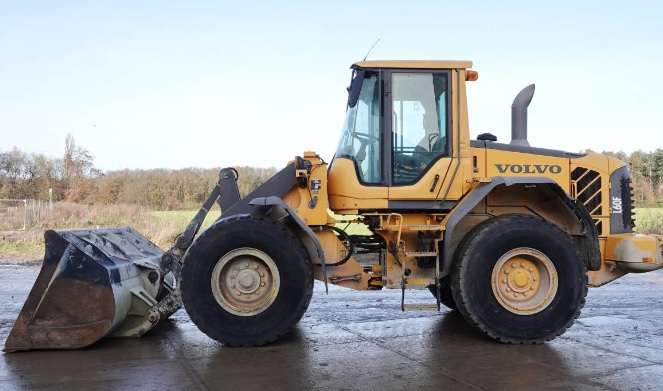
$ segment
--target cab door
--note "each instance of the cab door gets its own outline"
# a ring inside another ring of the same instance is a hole
[[[385,80],[385,114],[390,113],[389,117],[385,115],[385,138],[389,152],[385,160],[385,169],[389,174],[389,188],[388,192],[390,208],[417,209],[440,208],[439,202],[429,202],[436,200],[445,183],[445,179],[451,167],[451,125],[451,72],[443,70],[415,70],[409,69],[388,71]]]
[[[350,90],[360,89],[357,97],[348,103],[345,123],[339,145],[328,172],[328,194],[331,209],[339,213],[355,213],[359,210],[388,209],[388,195],[387,174],[384,170],[385,140],[383,118],[383,85],[380,72],[374,71],[354,70]]]

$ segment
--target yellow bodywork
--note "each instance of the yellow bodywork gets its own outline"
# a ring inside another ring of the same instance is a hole
[[[327,186],[328,186],[327,173],[327,164],[323,162],[318,155],[313,152],[304,152],[304,159],[308,160],[312,166],[311,172],[306,174],[309,182],[318,182],[320,186],[319,190],[315,192],[311,191],[308,187],[295,187],[282,199],[286,204],[296,211],[297,215],[308,225],[312,226],[319,225],[333,224],[334,220],[329,213],[329,206]],[[312,199],[315,200],[313,208],[311,203]]]
[[[437,243],[443,240],[449,212],[435,211],[400,211],[390,207],[390,203],[401,201],[443,201],[458,202],[483,183],[489,183],[498,177],[544,177],[552,180],[572,199],[584,204],[597,228],[602,259],[601,270],[588,272],[589,286],[599,286],[627,273],[653,270],[663,266],[663,240],[659,237],[628,233],[610,235],[610,174],[626,164],[622,161],[595,153],[568,155],[542,152],[479,147],[470,142],[466,90],[466,81],[472,65],[469,61],[362,61],[353,66],[374,69],[390,68],[431,69],[445,69],[450,73],[451,149],[449,156],[440,158],[413,184],[405,186],[364,185],[359,181],[354,160],[337,156],[328,167],[315,153],[308,152],[303,155],[312,165],[308,180],[320,181],[321,185],[317,194],[311,194],[308,188],[294,187],[284,199],[309,226],[335,225],[339,216],[347,220],[373,221],[373,233],[384,239],[388,250],[380,262],[369,262],[354,256],[341,265],[327,267],[327,282],[356,289],[399,288],[405,282],[407,288],[425,288],[435,283],[435,268],[421,267],[417,259],[439,257]],[[554,223],[571,235],[577,234],[578,221],[576,216],[563,213],[559,201],[549,198],[535,186],[522,185],[496,188],[464,218],[458,226],[453,240],[455,245],[476,225],[492,217],[509,213],[521,213],[539,216]],[[327,229],[315,231],[325,253],[326,263],[331,264],[345,256],[347,249],[337,235]],[[419,249],[422,232],[431,243],[429,251]],[[587,186],[586,171],[599,174]],[[316,278],[323,279],[321,264],[316,266]],[[315,206],[311,208],[311,197],[317,198]]]
[[[379,69],[384,68],[395,68],[418,69],[451,69],[458,70],[470,68],[472,67],[472,62],[464,60],[371,60],[367,61],[361,61],[354,64],[356,66],[363,68],[375,68]]]
[[[389,194],[388,187],[382,186],[365,186],[360,183],[356,174],[354,163],[348,159],[336,159],[333,163],[330,173],[329,180],[329,189],[334,189],[329,192],[329,202],[332,209],[338,213],[343,214],[357,214],[359,209],[387,209]]]

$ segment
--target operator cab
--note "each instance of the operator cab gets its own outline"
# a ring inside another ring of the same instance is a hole
[[[454,106],[451,85],[459,80],[465,81],[466,71],[472,64],[466,61],[363,61],[352,65],[352,76],[348,92],[347,112],[339,144],[330,169],[329,194],[333,209],[380,209],[390,207],[389,202],[401,198],[405,201],[436,200],[444,182],[443,178],[449,168],[453,150],[452,110]]]

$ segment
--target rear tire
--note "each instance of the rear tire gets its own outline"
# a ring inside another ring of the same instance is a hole
[[[458,309],[467,321],[487,336],[504,343],[535,344],[551,340],[565,332],[575,321],[584,305],[587,288],[586,266],[578,256],[573,240],[555,225],[536,217],[525,215],[506,215],[491,219],[475,228],[457,251],[458,257],[453,267],[451,285],[452,294]]]
[[[313,279],[311,262],[301,242],[285,225],[268,220],[245,215],[227,219],[212,226],[197,239],[188,251],[181,274],[182,302],[191,319],[203,333],[227,346],[258,346],[271,343],[290,331],[299,321],[308,307],[312,295]]]
[[[451,291],[450,275],[441,279],[440,280],[440,302],[447,307],[452,310],[458,310]],[[435,285],[427,286],[433,297],[437,297],[437,293]]]

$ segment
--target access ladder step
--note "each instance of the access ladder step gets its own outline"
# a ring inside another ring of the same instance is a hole
[[[403,311],[438,311],[438,307],[437,304],[403,304]]]
[[[434,284],[434,282],[429,279],[425,278],[407,278],[403,283],[405,288],[408,289],[426,288],[427,287]]]
[[[444,227],[440,225],[415,224],[405,224],[401,225],[397,224],[389,224],[384,226],[384,229],[390,231],[399,231],[403,232],[407,231],[409,232],[426,231],[430,231],[435,232],[444,230]]]
[[[436,257],[438,256],[438,252],[434,251],[429,251],[431,252],[405,252],[405,255],[408,257]]]

